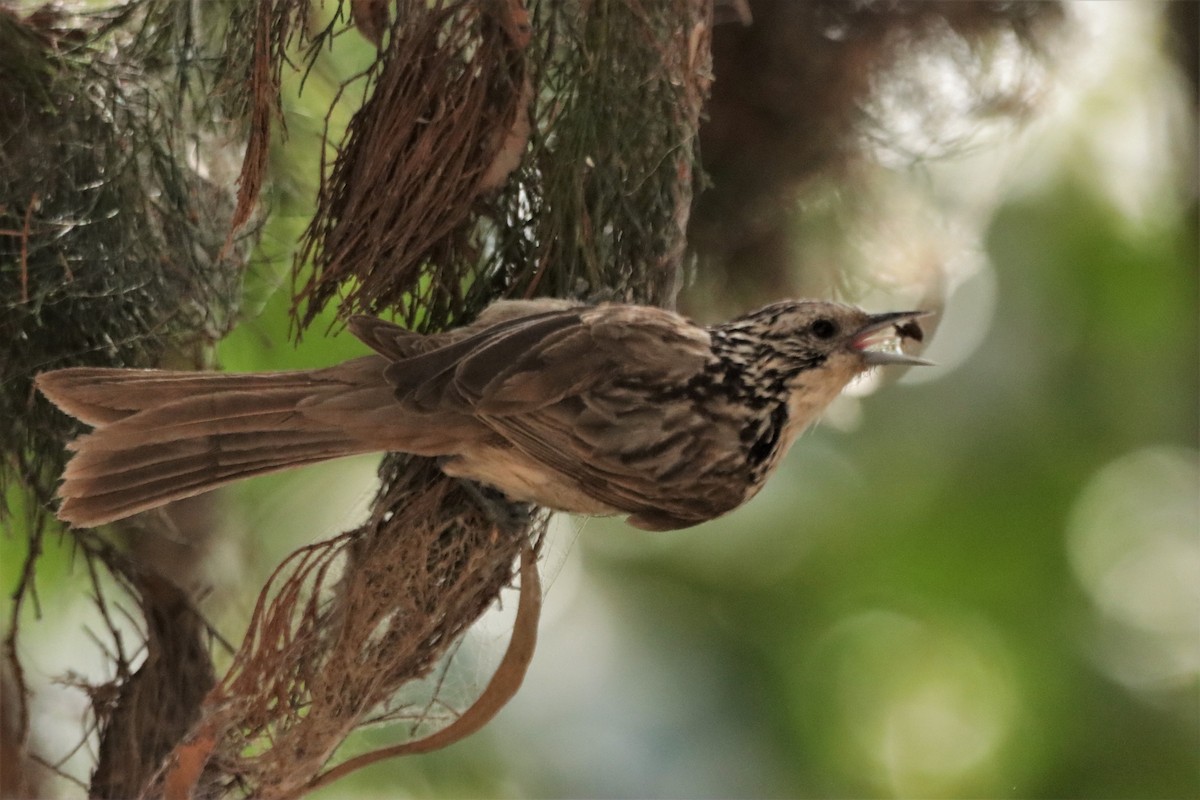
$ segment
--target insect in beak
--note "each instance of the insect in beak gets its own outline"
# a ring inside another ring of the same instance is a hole
[[[920,342],[924,337],[923,331],[915,320],[932,314],[928,311],[906,311],[904,312],[888,312],[869,316],[866,324],[853,334],[850,347],[863,353],[865,363],[869,366],[894,365],[933,365],[933,362],[895,350],[866,349],[871,346],[879,344],[888,337],[879,335],[893,328],[900,341],[907,338]]]

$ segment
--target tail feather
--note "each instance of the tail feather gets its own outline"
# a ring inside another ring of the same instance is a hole
[[[271,431],[307,430],[317,426],[335,431],[332,426],[315,422],[297,411],[296,405],[314,391],[312,386],[285,389],[245,390],[211,393],[203,388],[193,396],[137,412],[111,424],[98,426],[95,432],[80,440],[77,444],[94,449],[128,449],[131,444],[170,443],[180,439],[196,439],[204,436]]]
[[[104,493],[197,474],[209,474],[216,480],[227,476],[235,478],[239,470],[276,462],[288,467],[297,459],[333,458],[361,450],[349,451],[344,437],[286,434],[271,435],[269,447],[264,447],[260,434],[224,436],[182,441],[168,447],[159,445],[135,447],[124,451],[85,451],[68,465],[59,494],[64,497]],[[90,457],[80,463],[84,456]]]
[[[345,371],[334,369],[268,374],[224,374],[134,370],[76,368],[41,374],[37,379],[38,388],[59,407],[96,428],[68,445],[75,453],[65,469],[59,495],[63,500],[57,516],[77,526],[96,526],[252,476],[379,449],[376,445],[351,435],[343,425],[304,413],[301,405],[362,388],[364,376],[377,375],[382,383],[382,370],[363,363]]]
[[[58,514],[60,519],[78,527],[95,527],[165,505],[170,502],[201,494],[233,482],[283,469],[313,464],[352,453],[317,454],[307,458],[300,458],[293,454],[287,463],[280,463],[276,460],[252,465],[244,465],[233,474],[218,478],[202,471],[113,491],[98,487],[89,494],[73,497],[64,495]]]
[[[293,387],[305,382],[314,372],[300,371],[272,373],[234,374],[138,369],[76,367],[40,373],[35,380],[38,389],[60,409],[90,425],[103,426],[132,416],[141,411],[162,406],[196,391],[202,391],[208,394],[225,391],[262,390]]]

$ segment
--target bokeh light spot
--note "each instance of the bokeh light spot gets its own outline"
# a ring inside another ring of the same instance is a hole
[[[925,620],[888,610],[869,610],[844,619],[825,635],[819,651],[829,662],[818,667],[831,670],[837,709],[832,736],[846,744],[840,756],[844,769],[863,777],[864,767],[876,789],[896,797],[963,796],[982,789],[981,781],[990,775],[1013,725],[1015,698],[1008,653],[992,630],[980,619],[967,624]]]
[[[1146,688],[1191,682],[1200,671],[1200,453],[1188,449],[1160,447],[1138,450],[1108,464],[1095,475],[1079,495],[1068,526],[1067,550],[1077,578],[1108,628],[1100,645],[1102,667],[1121,682]]]

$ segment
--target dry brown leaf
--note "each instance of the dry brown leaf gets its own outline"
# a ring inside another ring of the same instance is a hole
[[[384,32],[388,29],[390,22],[388,10],[389,0],[350,0],[351,19],[361,35],[377,47],[381,46]]]

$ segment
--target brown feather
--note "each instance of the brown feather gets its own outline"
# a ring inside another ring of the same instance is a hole
[[[324,450],[306,455],[293,451],[269,456],[267,460],[254,465],[244,465],[237,470],[218,475],[211,474],[201,465],[191,472],[120,489],[109,489],[102,480],[77,483],[74,494],[68,495],[60,491],[63,501],[58,513],[60,519],[79,527],[94,527],[164,505],[169,502],[204,493],[232,482],[284,469],[303,466],[351,454],[339,451]]]
[[[439,346],[436,337],[425,336],[378,318],[361,315],[355,315],[348,320],[348,327],[353,335],[377,353],[392,361],[407,359],[421,354]]]
[[[502,371],[512,366],[513,361],[546,337],[564,328],[578,324],[578,313],[571,311],[547,313],[505,321],[491,326],[474,335],[426,354],[392,364],[385,372],[385,377],[396,389],[396,396],[401,405],[416,411],[450,411],[467,414],[473,412],[476,389],[473,382],[464,385],[459,379],[459,373],[475,368],[467,365],[482,365],[483,370]]]
[[[345,427],[304,414],[300,409],[305,402],[342,394],[372,380],[380,391],[389,391],[381,376],[387,361],[374,355],[327,369],[268,374],[226,374],[78,368],[39,375],[38,386],[63,409],[95,424],[96,430],[75,440],[69,447],[77,452],[68,464],[58,493],[64,500],[59,517],[76,525],[94,526],[251,476],[378,449],[374,442],[356,438]]]

